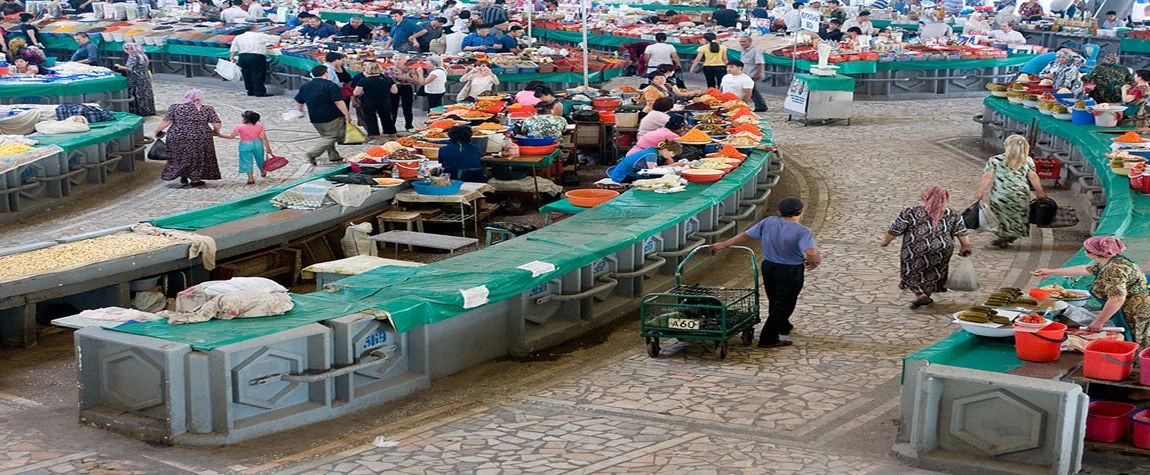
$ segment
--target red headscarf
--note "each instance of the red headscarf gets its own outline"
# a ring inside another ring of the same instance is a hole
[[[949,192],[945,189],[936,186],[932,186],[923,190],[921,194],[921,198],[929,215],[933,223],[938,223],[942,218],[945,213],[949,199]]]
[[[1105,237],[1095,236],[1084,241],[1083,246],[1087,252],[1095,255],[1109,258],[1117,255],[1124,251],[1126,247],[1119,238],[1111,237]]]

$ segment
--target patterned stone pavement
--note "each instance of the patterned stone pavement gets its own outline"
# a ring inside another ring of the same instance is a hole
[[[635,322],[627,322],[587,348],[561,352],[553,359],[492,362],[438,382],[428,392],[338,420],[223,449],[157,448],[89,428],[77,428],[66,339],[50,359],[64,384],[46,392],[33,392],[35,363],[0,377],[0,473],[302,473],[306,474],[439,473],[513,474],[524,473],[719,473],[872,474],[916,473],[886,455],[894,437],[901,358],[954,332],[949,315],[978,298],[964,293],[942,294],[934,307],[912,311],[905,306],[911,295],[898,291],[898,250],[876,246],[884,231],[902,207],[917,204],[919,191],[930,184],[951,188],[954,209],[972,202],[985,155],[954,145],[955,140],[979,135],[971,116],[982,109],[978,99],[857,103],[853,125],[809,126],[785,121],[779,97],[772,97],[770,118],[788,165],[774,199],[800,195],[809,205],[805,223],[813,228],[825,256],[824,266],[810,273],[795,318],[794,347],[766,351],[733,343],[726,361],[716,361],[708,344],[665,342],[659,359],[646,356]],[[0,231],[0,239],[20,240],[133,219],[153,213],[187,209],[277,184],[289,177],[277,177],[253,187],[220,184],[192,191],[154,183],[137,197],[112,200],[102,210],[88,211],[74,225],[48,220]],[[1031,277],[1024,271],[1062,261],[1077,248],[1080,229],[1053,234],[1047,229],[1007,250],[987,250],[991,236],[974,235],[976,265],[985,286],[1025,284]],[[744,256],[733,256],[713,268],[706,284],[751,286]],[[304,123],[280,123],[268,116],[271,138],[298,154],[311,134]],[[208,93],[227,118],[237,117],[248,99],[224,88]],[[1090,473],[1139,473],[1141,466],[1095,463]],[[233,144],[217,144],[230,180],[235,183]],[[170,101],[184,90],[176,84],[160,89],[161,103]],[[394,447],[374,447],[375,436],[397,443]],[[292,177],[309,173],[308,167],[292,165]],[[278,102],[261,109],[274,117],[281,108]]]

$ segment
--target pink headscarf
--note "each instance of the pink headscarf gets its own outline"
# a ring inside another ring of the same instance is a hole
[[[1126,248],[1122,241],[1114,237],[1105,237],[1095,236],[1084,241],[1083,246],[1087,252],[1095,255],[1109,258],[1117,255],[1123,252]]]
[[[149,60],[143,47],[143,46],[137,43],[124,43],[123,50],[130,55],[134,56],[138,56],[139,60],[144,64],[148,64]]]
[[[940,222],[946,210],[949,199],[949,192],[945,189],[936,186],[932,186],[923,190],[921,194],[921,198],[929,215],[934,223]]]
[[[202,106],[202,101],[204,97],[204,93],[200,90],[195,88],[189,90],[185,93],[184,98],[185,103],[192,104],[199,110]]]

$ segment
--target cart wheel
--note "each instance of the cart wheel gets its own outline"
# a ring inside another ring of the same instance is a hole
[[[728,342],[722,341],[723,342],[718,342],[715,348],[715,355],[718,359],[722,360],[727,356],[728,348]]]
[[[743,345],[748,346],[752,344],[754,339],[754,330],[753,326],[749,326],[744,329],[741,335],[741,341]]]
[[[647,342],[647,353],[650,357],[654,358],[658,357],[661,351],[658,339],[653,339]]]

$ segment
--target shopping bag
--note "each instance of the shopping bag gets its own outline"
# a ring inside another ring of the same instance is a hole
[[[962,217],[965,227],[970,230],[974,230],[979,228],[979,216],[980,202],[977,201],[962,212]]]
[[[271,155],[264,163],[263,170],[267,172],[271,172],[282,168],[288,164],[288,160],[282,156]]]
[[[225,59],[221,58],[217,60],[216,73],[226,80],[233,81],[238,81],[242,80],[242,72],[239,66]]]
[[[976,231],[983,232],[988,232],[993,233],[997,231],[998,220],[985,202],[980,202],[979,217],[979,225]]]
[[[367,141],[364,134],[357,126],[350,122],[347,122],[344,136],[342,144],[361,144]]]
[[[165,141],[158,136],[147,153],[147,159],[160,161],[164,161],[168,160],[169,156]]]
[[[344,237],[341,240],[341,246],[345,257],[350,257],[362,255],[371,256],[378,256],[378,251],[375,242],[369,239],[372,229],[371,223],[350,224],[346,229]]]
[[[1037,198],[1031,201],[1028,218],[1030,223],[1039,226],[1047,226],[1053,222],[1059,205],[1052,199],[1048,198]]]
[[[1076,226],[1079,222],[1076,211],[1073,207],[1059,205],[1055,213],[1053,220],[1047,225],[1039,225],[1036,227],[1045,228],[1054,228],[1071,227]]]
[[[945,285],[947,289],[957,291],[976,291],[980,289],[980,284],[978,281],[977,275],[970,258],[960,256],[950,270],[948,278]]]

